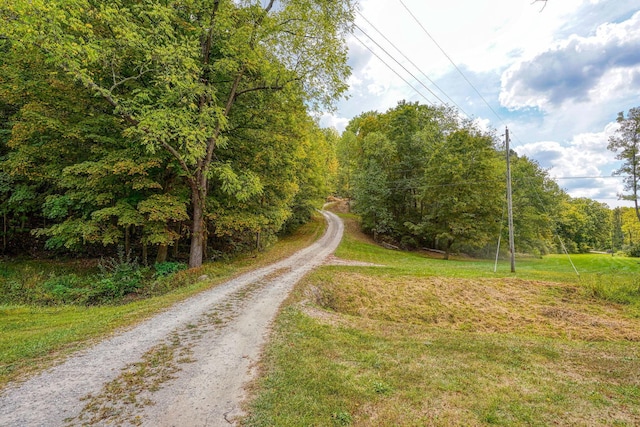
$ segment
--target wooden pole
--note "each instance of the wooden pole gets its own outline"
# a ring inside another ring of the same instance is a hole
[[[509,133],[508,128],[505,128],[506,150],[507,176],[507,194],[508,216],[509,238],[509,242],[511,266],[511,272],[515,272],[515,255],[514,234],[513,217],[512,196],[511,177],[510,158]]]

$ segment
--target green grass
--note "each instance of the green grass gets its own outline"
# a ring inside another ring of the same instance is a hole
[[[564,341],[504,334],[469,333],[433,327],[419,327],[373,322],[338,325],[321,322],[290,306],[280,315],[274,339],[267,352],[265,375],[259,383],[260,394],[251,405],[251,414],[244,424],[251,426],[347,425],[406,426],[442,425],[616,425],[635,425],[640,421],[638,359],[636,346],[622,343]],[[348,414],[352,423],[339,423],[335,414]]]
[[[343,215],[348,232],[335,255],[344,258],[383,264],[394,269],[394,274],[425,275],[433,275],[453,277],[517,277],[525,279],[548,280],[567,282],[579,282],[584,276],[609,275],[616,275],[622,278],[632,279],[640,270],[640,259],[599,254],[573,254],[569,256],[562,254],[553,254],[540,258],[525,257],[516,259],[516,273],[510,273],[510,264],[508,260],[499,260],[497,270],[494,274],[494,260],[467,259],[454,257],[447,261],[441,259],[439,255],[414,252],[390,251],[374,244],[357,230],[357,219],[351,215]],[[576,274],[571,262],[573,262],[580,276]]]
[[[0,389],[4,387],[8,382],[42,369],[73,351],[119,328],[134,324],[185,298],[207,289],[249,269],[265,265],[287,256],[299,249],[308,245],[323,233],[324,221],[318,215],[314,221],[301,228],[293,235],[283,239],[268,251],[258,255],[244,257],[228,263],[218,262],[205,264],[202,268],[178,272],[172,279],[182,286],[163,296],[140,300],[121,305],[89,307],[67,306],[42,307],[19,305],[0,305]],[[95,266],[77,263],[28,261],[4,263],[2,277],[14,277],[17,273],[29,274],[31,286],[38,286],[38,278],[45,280],[52,271],[63,275],[70,271],[77,274],[90,274]],[[211,280],[201,281],[195,280],[206,273]]]
[[[381,264],[385,267],[325,266],[306,277],[295,289],[276,322],[272,339],[266,350],[260,378],[255,382],[244,426],[328,426],[335,425],[376,426],[527,425],[640,425],[640,325],[636,279],[640,271],[638,260],[600,255],[571,256],[580,273],[579,279],[565,256],[550,256],[540,259],[518,259],[516,274],[511,274],[505,261],[496,274],[491,261],[461,259],[445,261],[419,254],[385,250],[368,242],[347,215],[347,234],[336,256]],[[626,299],[616,303],[612,288],[617,289]]]

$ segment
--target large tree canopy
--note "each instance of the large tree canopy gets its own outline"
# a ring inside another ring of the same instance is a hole
[[[445,107],[433,107],[403,102],[385,113],[366,113],[352,120],[343,135],[338,154],[341,165],[342,190],[354,195],[354,209],[361,214],[363,227],[379,239],[390,239],[406,247],[439,246],[448,251],[455,247],[483,246],[493,233],[497,237],[504,183],[502,166],[491,135],[481,132],[470,123],[459,119],[455,111]]]
[[[89,93],[99,97],[110,106],[112,115],[121,119],[125,138],[171,165],[178,179],[188,188],[191,224],[190,266],[199,266],[202,261],[207,217],[214,218],[216,213],[207,212],[207,206],[220,206],[218,202],[206,203],[210,194],[221,193],[243,203],[264,193],[268,185],[255,170],[234,162],[232,152],[246,148],[240,143],[241,129],[263,129],[263,135],[274,130],[265,120],[274,120],[290,129],[298,124],[275,116],[278,112],[305,111],[307,107],[329,107],[346,89],[347,68],[345,36],[353,19],[353,5],[350,1],[314,0],[253,1],[211,0],[184,1],[0,0],[0,15],[4,23],[0,36],[10,41],[12,49],[18,54],[38,50],[53,69],[70,77]]]

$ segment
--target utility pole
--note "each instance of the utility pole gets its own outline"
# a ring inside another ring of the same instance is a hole
[[[515,250],[514,237],[513,214],[512,199],[511,176],[510,160],[509,131],[507,127],[505,127],[506,154],[507,174],[507,195],[508,217],[509,241],[509,245],[511,268],[511,273],[515,272]]]

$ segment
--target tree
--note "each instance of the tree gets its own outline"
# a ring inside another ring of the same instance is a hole
[[[514,239],[520,252],[531,253],[543,255],[551,251],[554,245],[555,218],[559,216],[560,207],[565,195],[554,180],[549,177],[549,173],[540,166],[536,161],[512,152],[511,157],[511,167],[513,188],[512,193],[514,219]],[[508,231],[506,226],[502,237],[506,238]]]
[[[621,207],[617,207],[611,211],[611,250],[614,252],[621,250],[624,244],[624,240],[625,236],[623,229],[623,212]]]
[[[179,176],[190,190],[191,242],[189,265],[195,268],[202,263],[205,237],[208,199],[215,183],[224,193],[246,197],[260,193],[263,187],[252,175],[245,175],[216,156],[221,149],[232,149],[230,132],[242,123],[234,123],[234,110],[239,109],[258,115],[263,112],[251,109],[250,95],[261,92],[267,96],[279,92],[300,106],[329,107],[346,89],[347,66],[345,36],[353,19],[352,1],[314,0],[289,0],[261,2],[256,1],[208,0],[181,2],[148,1],[96,2],[87,0],[19,1],[0,0],[0,14],[5,22],[0,35],[11,39],[15,48],[25,51],[35,46],[46,56],[48,62],[80,83],[85,90],[102,98],[111,108],[112,114],[123,120],[126,136],[152,153],[163,152],[172,158],[180,171]]]
[[[557,231],[560,237],[562,238],[567,249],[573,252],[585,253],[591,250],[605,250],[611,248],[611,215],[609,207],[605,204],[586,198],[572,198],[566,195],[562,205],[561,215],[557,225]]]
[[[635,212],[635,209],[627,207],[621,207],[622,214],[622,229],[624,236],[624,245],[632,246],[640,243],[640,223],[637,219],[637,216]]]
[[[122,120],[110,113],[108,105],[85,90],[67,74],[58,72],[46,62],[46,57],[40,50],[32,48],[27,55],[16,55],[15,50],[9,49],[0,62],[0,101],[12,104],[14,108],[10,121],[7,144],[9,150],[0,167],[11,181],[6,192],[9,197],[4,207],[15,224],[16,216],[26,216],[30,221],[19,241],[33,241],[29,234],[47,238],[45,245],[46,249],[79,250],[97,242],[106,245],[124,244],[128,254],[134,229],[138,229],[138,236],[145,249],[147,244],[158,246],[158,260],[162,261],[166,255],[166,247],[177,240],[179,234],[171,228],[173,222],[185,220],[188,198],[183,196],[182,188],[176,193],[176,172],[167,155],[152,155],[140,145],[132,144],[130,139],[124,138]]]
[[[358,141],[355,134],[351,131],[345,130],[336,144],[336,155],[338,163],[337,180],[336,188],[338,195],[348,198],[353,197],[353,180],[354,174],[357,169],[358,147]]]
[[[370,209],[377,226],[373,227],[373,218],[363,217],[363,225],[371,224],[376,234],[385,234],[387,238],[398,241],[405,247],[415,247],[413,233],[406,227],[406,222],[419,222],[424,211],[420,190],[424,177],[424,165],[429,155],[428,139],[416,137],[419,132],[430,132],[430,138],[441,139],[458,126],[456,112],[443,107],[434,107],[400,101],[397,106],[382,114],[375,112],[367,112],[353,119],[349,124],[342,138],[339,155],[343,180],[353,174],[353,191],[357,210]],[[366,194],[369,190],[377,195],[373,198]],[[375,202],[377,207],[370,206],[369,202]],[[374,144],[368,138],[373,135]],[[384,181],[386,188],[379,187]]]
[[[386,128],[386,136],[395,143],[397,148],[396,161],[392,163],[389,172],[395,188],[392,195],[391,205],[395,218],[403,218],[397,222],[402,225],[407,221],[416,221],[420,219],[423,211],[421,201],[420,188],[425,178],[424,172],[425,160],[431,156],[429,139],[434,137],[443,140],[447,133],[451,132],[458,127],[457,118],[454,112],[443,107],[434,107],[401,101],[396,107],[387,111],[384,117]],[[430,137],[426,139],[417,136],[428,132]],[[407,231],[400,229],[402,235]]]
[[[392,204],[391,200],[392,192],[392,184],[389,180],[388,171],[394,160],[396,153],[396,145],[380,132],[370,132],[362,139],[362,155],[358,170],[354,177],[353,194],[356,201],[354,210],[361,215],[363,229],[367,232],[371,232],[377,241],[379,235],[393,235],[397,228],[397,223],[392,213]]]
[[[625,190],[630,192],[627,194],[620,194],[619,197],[624,200],[633,200],[637,217],[640,222],[640,209],[638,200],[640,185],[640,107],[630,108],[626,119],[623,111],[618,114],[617,120],[619,127],[614,136],[609,139],[608,149],[617,153],[616,158],[623,161],[621,168],[615,171],[614,175],[624,175]]]
[[[429,154],[424,171],[424,180],[421,187],[422,203],[426,207],[420,222],[407,224],[416,236],[427,241],[432,239],[443,247],[447,259],[454,244],[480,248],[497,235],[504,192],[504,173],[501,160],[494,148],[493,139],[468,125],[449,134],[445,138],[431,139],[429,143]],[[429,135],[422,133],[418,137],[430,139]]]

